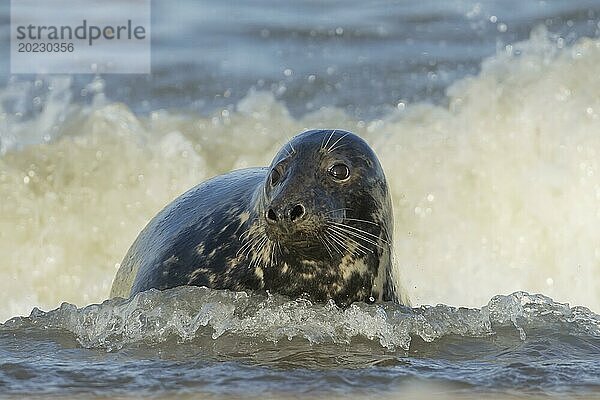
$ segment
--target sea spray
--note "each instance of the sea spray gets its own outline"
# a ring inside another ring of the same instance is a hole
[[[417,337],[426,342],[431,342],[450,335],[479,338],[507,335],[500,329],[509,328],[522,340],[526,339],[528,330],[560,331],[573,336],[600,337],[600,316],[582,307],[571,308],[568,304],[557,303],[545,296],[518,292],[508,296],[497,295],[480,309],[457,308],[444,305],[410,308],[390,303],[369,305],[358,302],[346,308],[339,308],[332,302],[325,304],[313,304],[306,300],[291,300],[279,295],[248,294],[197,287],[181,287],[162,291],[152,290],[140,293],[127,300],[118,298],[80,308],[66,302],[56,309],[46,313],[36,309],[27,317],[16,317],[6,322],[0,329],[11,331],[21,331],[28,328],[61,330],[71,332],[82,346],[89,348],[102,348],[109,351],[117,350],[132,344],[157,344],[173,339],[184,342],[193,340],[212,341],[228,336],[252,338],[255,347],[266,341],[274,343],[300,338],[310,344],[326,344],[345,347],[357,340],[365,339],[377,343],[388,352],[410,350],[411,338]]]
[[[116,269],[127,249],[147,221],[176,196],[209,177],[237,168],[267,165],[275,151],[294,134],[313,127],[335,127],[357,132],[374,147],[385,169],[392,192],[395,212],[395,263],[414,304],[448,304],[476,307],[496,294],[523,290],[541,292],[558,300],[600,309],[599,248],[595,226],[600,214],[599,156],[600,152],[600,75],[595,73],[600,62],[600,40],[584,38],[562,49],[539,30],[528,40],[500,50],[497,55],[484,61],[480,74],[460,80],[448,89],[448,107],[418,103],[376,120],[361,121],[336,108],[324,108],[299,118],[291,117],[284,105],[267,92],[252,92],[231,111],[215,113],[207,117],[174,110],[157,110],[147,115],[136,115],[125,105],[102,98],[84,105],[71,102],[64,86],[54,85],[60,96],[47,95],[43,109],[17,118],[13,113],[20,91],[4,88],[3,93],[11,92],[11,101],[3,103],[2,119],[0,136],[6,153],[0,158],[0,278],[1,319],[28,312],[34,306],[49,309],[65,301],[81,306],[106,299]]]

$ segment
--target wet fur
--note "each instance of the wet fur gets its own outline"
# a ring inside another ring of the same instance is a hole
[[[314,301],[334,300],[338,305],[346,305],[356,301],[402,301],[394,286],[392,276],[392,208],[385,176],[376,156],[365,142],[355,135],[344,131],[308,131],[293,138],[275,157],[270,167],[239,170],[206,181],[177,198],[150,221],[130,248],[114,281],[111,296],[125,297],[151,288],[164,289],[184,285],[206,286],[211,288],[237,290],[266,290],[296,298],[304,295]],[[270,207],[283,207],[297,202],[307,205],[306,216],[291,229],[268,225],[264,215]],[[347,182],[335,182],[324,171],[338,159],[352,165],[352,174]],[[278,185],[271,185],[269,177],[275,166],[283,173]]]

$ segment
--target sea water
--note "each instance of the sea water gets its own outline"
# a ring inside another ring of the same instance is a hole
[[[6,59],[0,62],[0,320],[0,395],[132,397],[140,396],[361,397],[506,397],[535,396],[593,397],[600,391],[600,246],[597,229],[600,218],[600,8],[598,1],[506,1],[336,2],[153,2],[153,74],[148,76],[10,76]],[[280,146],[296,133],[316,127],[348,129],[369,141],[383,164],[393,196],[395,273],[416,307],[357,304],[345,309],[282,297],[191,288],[144,292],[129,300],[105,300],[124,253],[148,220],[175,197],[206,178],[237,168],[267,165]],[[8,6],[0,6],[1,34],[8,37]],[[1,41],[0,50],[7,52],[8,40]]]

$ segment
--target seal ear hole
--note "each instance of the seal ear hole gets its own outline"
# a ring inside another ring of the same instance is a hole
[[[328,169],[329,174],[336,180],[340,181],[344,181],[348,179],[350,175],[350,169],[346,164],[342,163],[337,163],[333,165]]]

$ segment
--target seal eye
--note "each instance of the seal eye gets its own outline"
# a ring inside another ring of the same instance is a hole
[[[281,174],[277,169],[273,169],[271,172],[270,179],[271,186],[275,186],[279,181],[281,178]]]
[[[328,173],[335,179],[341,181],[343,181],[349,178],[350,174],[350,172],[349,167],[345,164],[341,163],[337,163],[330,167]]]

